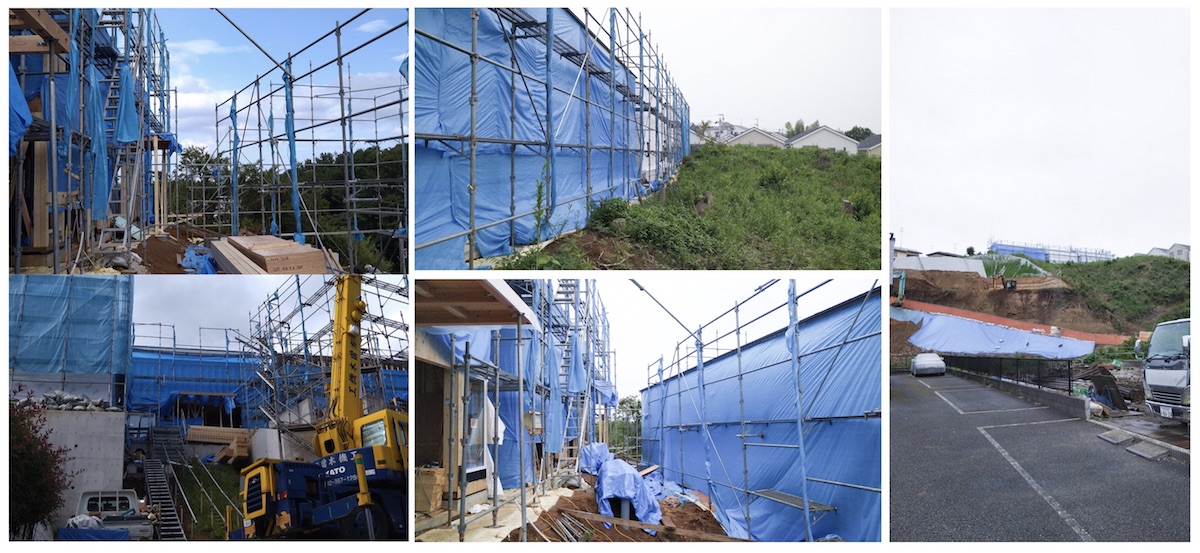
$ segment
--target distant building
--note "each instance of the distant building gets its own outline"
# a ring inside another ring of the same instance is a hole
[[[1168,257],[1190,262],[1190,246],[1188,245],[1175,243],[1170,247],[1166,249],[1156,247],[1151,249],[1146,255]]]
[[[920,256],[922,252],[915,250],[899,247],[894,247],[894,255],[896,258],[909,257],[915,257]]]
[[[988,245],[988,250],[996,254],[1023,255],[1035,261],[1043,261],[1055,263],[1104,261],[1115,259],[1110,251],[1098,249],[1077,248],[1072,246],[1055,246],[1040,244],[1024,244],[995,241]]]
[[[875,157],[882,157],[882,137],[878,133],[870,136],[858,143],[857,150],[859,154],[863,154]]]
[[[738,145],[742,144],[749,145],[767,146],[783,148],[786,144],[786,140],[780,135],[763,130],[756,127],[752,127],[739,134],[726,139],[725,143],[731,145]]]
[[[791,137],[786,140],[787,148],[817,147],[854,153],[858,152],[858,142],[837,131],[826,126],[821,126],[816,128],[807,130]]]
[[[939,251],[928,253],[928,257],[958,258],[965,258],[966,256],[953,253],[949,252]]]

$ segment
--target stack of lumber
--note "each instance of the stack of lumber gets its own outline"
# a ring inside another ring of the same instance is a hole
[[[224,463],[229,463],[239,459],[249,459],[249,443],[251,431],[247,429],[200,426],[190,426],[186,437],[189,442],[216,444],[222,445],[214,457],[217,462]]]
[[[328,272],[326,261],[326,252],[312,246],[300,244],[274,236],[237,236],[208,241],[208,246],[212,253],[213,257],[224,272],[240,274],[323,274]]]

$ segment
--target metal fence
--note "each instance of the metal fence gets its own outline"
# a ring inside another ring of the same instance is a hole
[[[943,357],[948,367],[992,378],[1000,378],[1024,383],[1047,389],[1070,391],[1070,383],[1081,366],[1074,366],[1072,360],[1061,360],[1034,358],[955,356],[947,355]]]

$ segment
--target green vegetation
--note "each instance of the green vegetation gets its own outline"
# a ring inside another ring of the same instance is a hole
[[[343,264],[348,263],[350,249],[345,231],[349,228],[346,212],[350,207],[347,203],[344,190],[345,172],[342,154],[325,153],[297,165],[298,180],[307,185],[322,183],[326,185],[301,187],[302,228],[306,231],[316,230],[335,233],[320,237],[325,246],[338,253]],[[280,236],[290,237],[296,229],[292,205],[290,174],[285,165],[262,168],[255,164],[243,163],[238,166],[239,195],[239,231],[262,235],[270,234],[272,205],[279,214],[277,221]],[[201,199],[199,190],[207,185],[211,195],[214,181],[225,186],[224,196],[228,196],[230,160],[227,156],[213,155],[201,147],[187,147],[180,156],[168,200],[174,213],[221,213],[226,222],[231,217],[232,207],[227,197]],[[380,205],[402,212],[406,207],[406,143],[388,148],[371,147],[355,151],[352,156],[355,166],[354,176],[363,183],[395,183],[378,188]],[[355,242],[355,261],[360,267],[370,263],[385,272],[401,272],[404,268],[402,241],[379,234],[367,234]],[[398,225],[395,215],[364,214],[358,217],[358,229],[388,229]]]
[[[227,533],[225,524],[222,520],[226,513],[225,505],[233,503],[234,528],[241,526],[239,489],[240,483],[240,472],[231,466],[220,464],[205,464],[202,468],[200,461],[193,457],[187,466],[176,466],[174,470],[197,520],[191,526],[189,540],[225,540]],[[184,505],[178,505],[181,517],[191,522]],[[204,471],[206,467],[212,478]],[[203,484],[203,492],[199,484]]]
[[[1089,308],[1098,313],[1110,313],[1118,330],[1127,331],[1125,321],[1141,329],[1150,329],[1159,322],[1190,316],[1190,263],[1166,257],[1148,256],[1137,256],[1108,261],[1051,265],[1052,271],[1057,274],[1084,298]]]
[[[713,144],[696,148],[695,153],[684,160],[676,182],[669,187],[665,198],[653,193],[637,206],[621,200],[608,200],[595,204],[585,231],[561,239],[547,256],[565,255],[567,259],[541,259],[520,267],[514,261],[503,263],[504,268],[576,268],[581,254],[589,255],[588,267],[645,268],[650,258],[654,269],[794,269],[875,270],[880,264],[881,195],[880,188],[881,166],[879,158],[811,148],[791,149]],[[613,241],[624,261],[611,267],[591,255],[596,253],[581,245],[601,239]],[[712,194],[711,206],[705,201],[706,193]]]
[[[68,447],[55,447],[50,441],[51,432],[40,406],[33,401],[33,394],[22,386],[11,392],[9,427],[9,540],[31,540],[36,524],[44,522],[49,524],[54,513],[63,503],[62,494],[71,484],[72,475],[65,469],[69,451]]]

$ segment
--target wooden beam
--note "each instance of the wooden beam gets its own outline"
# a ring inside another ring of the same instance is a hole
[[[562,512],[573,517],[599,522],[652,530],[685,537],[689,537],[709,541],[724,541],[741,542],[750,540],[743,540],[724,535],[651,524],[638,521],[628,520],[580,511],[563,509]]]
[[[59,52],[69,52],[70,40],[67,34],[45,9],[10,9],[10,29],[14,27],[31,30],[44,39],[48,45],[54,44]],[[20,23],[15,25],[14,19]]]
[[[653,472],[659,469],[661,467],[658,465],[653,465],[639,472],[640,476],[644,477]]]
[[[34,35],[23,35],[19,36],[10,36],[9,41],[9,54],[46,54],[49,50],[49,45],[42,37]]]

